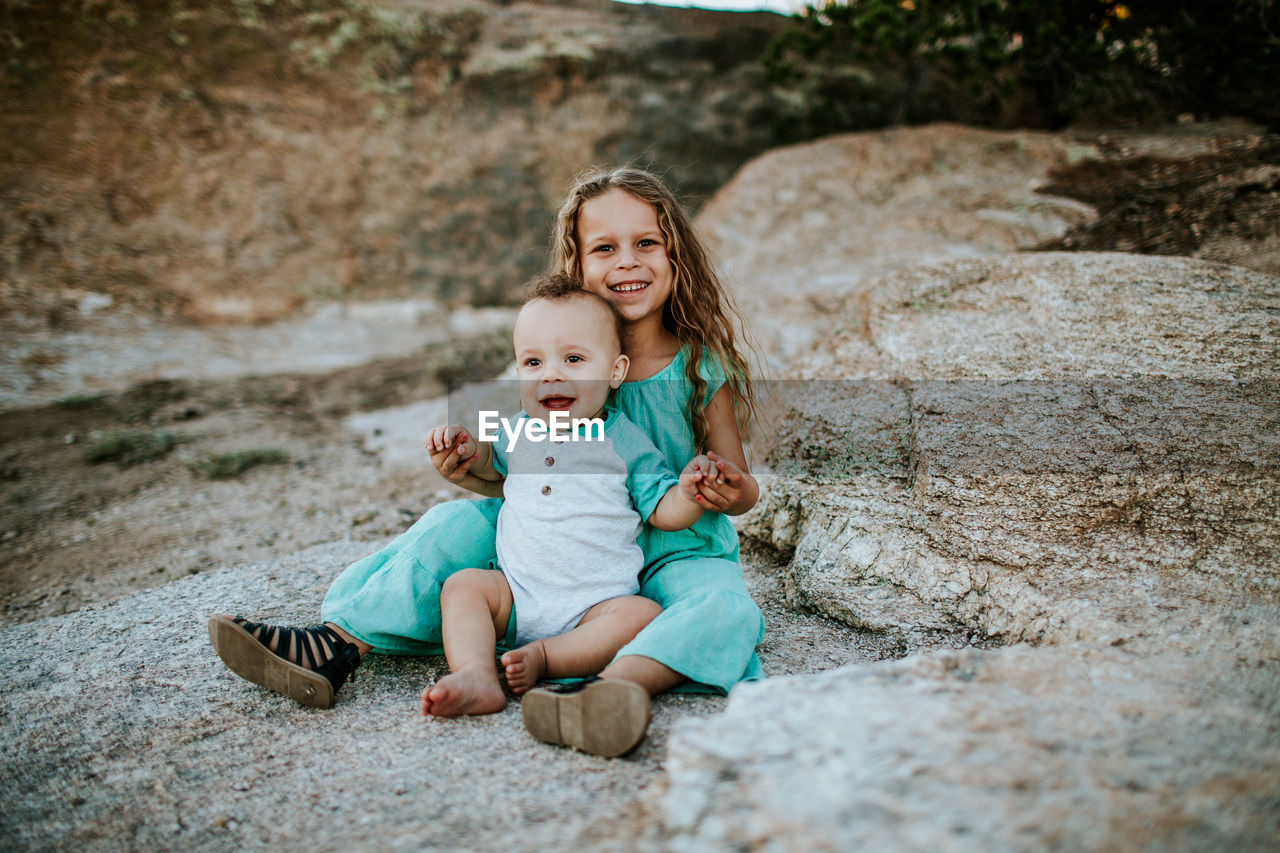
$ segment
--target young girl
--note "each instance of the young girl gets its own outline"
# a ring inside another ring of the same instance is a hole
[[[644,171],[628,168],[590,173],[578,181],[556,217],[554,267],[581,279],[587,288],[615,304],[624,319],[624,349],[632,363],[627,380],[615,394],[615,405],[647,434],[676,471],[695,455],[705,454],[716,470],[698,486],[707,512],[689,529],[671,532],[644,527],[639,540],[645,559],[639,591],[663,610],[601,673],[602,677],[631,681],[653,695],[685,683],[724,693],[740,681],[764,676],[753,649],[763,636],[763,617],[746,589],[738,559],[737,535],[727,516],[744,512],[755,504],[759,489],[747,466],[739,431],[753,413],[754,395],[738,329],[740,323],[688,217],[662,180]],[[215,647],[236,674],[307,704],[325,708],[368,650],[391,654],[440,654],[441,646],[439,594],[445,579],[459,569],[489,564],[494,558],[495,521],[500,501],[486,500],[439,504],[386,548],[350,566],[331,586],[322,609],[323,625],[308,629],[285,629],[219,616],[209,622]],[[471,460],[449,449],[432,455],[433,464],[450,480],[485,492],[466,472]]]

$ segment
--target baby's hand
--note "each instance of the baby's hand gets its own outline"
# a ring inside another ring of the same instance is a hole
[[[465,428],[456,424],[434,428],[429,434],[425,442],[425,446],[429,453],[433,465],[444,478],[455,483],[460,482],[466,475],[478,452],[478,445]]]
[[[706,455],[699,455],[689,462],[682,471],[679,477],[679,488],[687,497],[694,500],[701,506],[705,506],[704,500],[699,491],[699,484],[712,464]]]
[[[719,512],[726,512],[741,496],[744,483],[744,473],[737,465],[713,452],[709,451],[707,455],[696,457],[690,465],[701,462],[701,467],[696,480],[698,502],[705,508]]]

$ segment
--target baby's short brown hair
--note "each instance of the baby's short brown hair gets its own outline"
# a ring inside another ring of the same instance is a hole
[[[597,301],[606,310],[613,323],[620,349],[623,341],[624,321],[617,309],[611,302],[599,294],[586,290],[579,279],[566,273],[558,272],[537,276],[525,284],[528,295],[526,303],[539,299],[554,302],[559,302],[580,298]]]

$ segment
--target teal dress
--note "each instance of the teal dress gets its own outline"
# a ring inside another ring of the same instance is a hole
[[[725,693],[737,682],[762,678],[764,674],[754,650],[763,636],[763,616],[745,587],[739,562],[737,535],[729,518],[710,511],[686,531],[665,532],[644,524],[639,540],[646,561],[640,577],[640,594],[657,602],[664,611],[617,655],[640,655],[655,659],[691,680],[686,689],[709,689]],[[439,594],[442,585],[451,573],[467,567],[496,567],[495,535],[500,499],[452,501],[432,508],[410,529],[381,550],[349,566],[333,583],[322,606],[322,620],[335,624],[383,654],[441,654]],[[622,384],[612,403],[648,435],[674,471],[680,471],[695,454],[688,403],[691,386],[685,375],[687,348],[682,348],[670,364],[650,378]],[[724,382],[722,372],[704,356],[699,372],[707,384],[707,402]],[[504,644],[514,641],[510,631]]]

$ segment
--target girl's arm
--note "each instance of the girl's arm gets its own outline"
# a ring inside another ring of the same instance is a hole
[[[706,508],[730,515],[742,514],[752,508],[758,500],[759,485],[749,472],[735,414],[732,394],[728,386],[724,385],[715,394],[704,412],[708,428],[707,455],[713,469],[699,482],[698,491]]]

